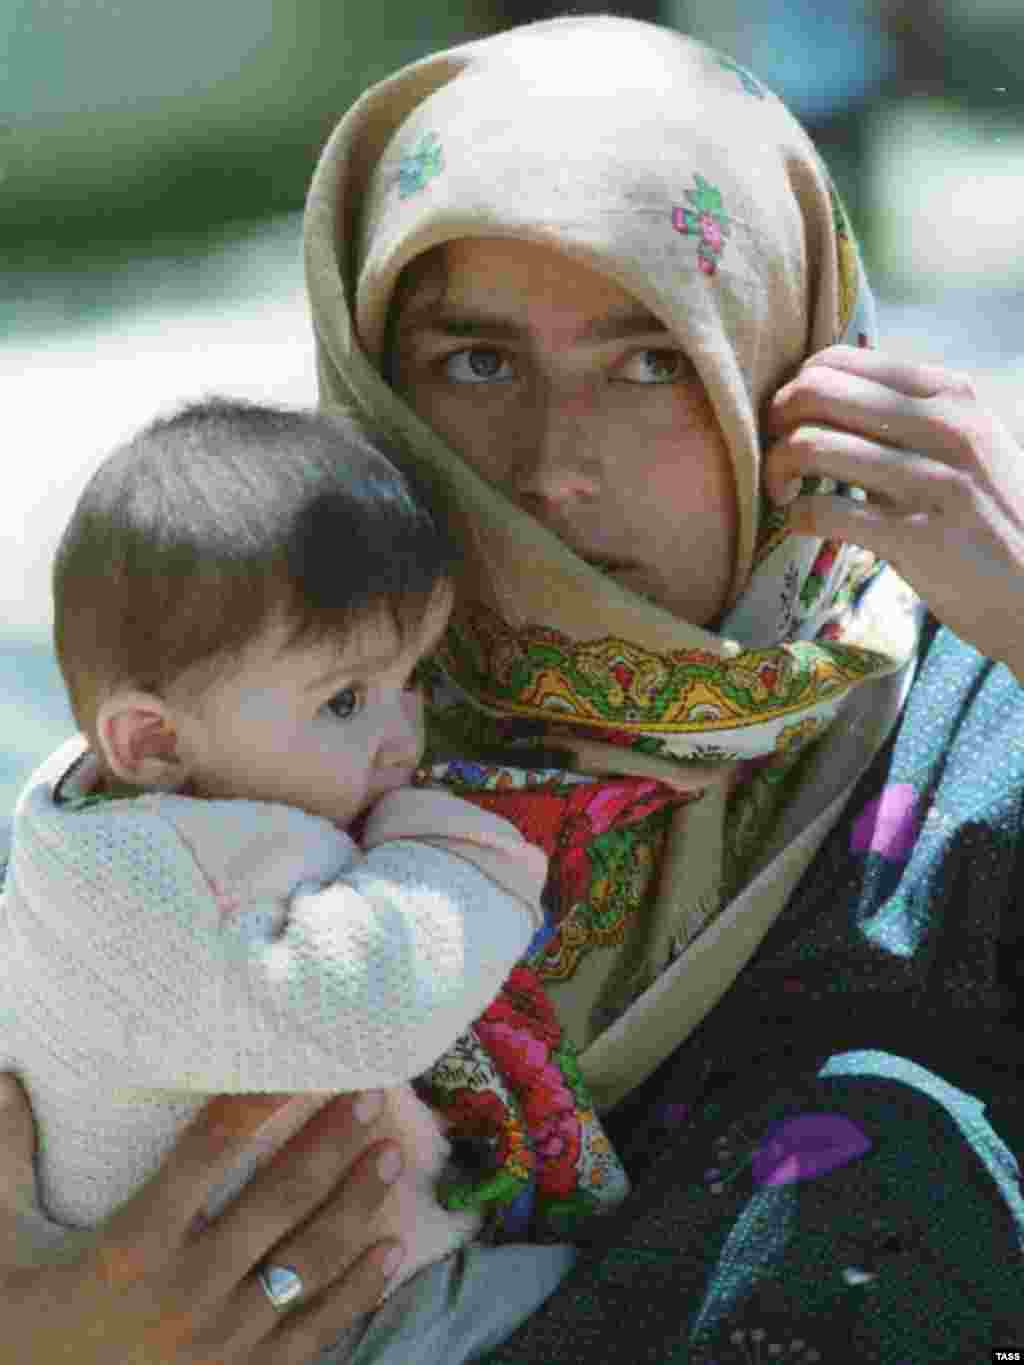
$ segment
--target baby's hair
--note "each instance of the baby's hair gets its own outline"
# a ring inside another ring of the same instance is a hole
[[[214,672],[229,667],[266,625],[283,618],[291,648],[344,639],[356,625],[382,610],[389,614],[401,638],[419,626],[437,590],[453,575],[459,554],[436,501],[353,416],[278,409],[213,397],[155,421],[104,461],[84,489],[57,551],[53,572],[55,649],[77,724],[94,742],[97,706],[117,687],[128,686],[161,695],[173,682],[201,691]]]

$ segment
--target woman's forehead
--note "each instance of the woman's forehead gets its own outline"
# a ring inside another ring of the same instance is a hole
[[[467,337],[482,335],[497,339],[539,326],[558,333],[558,339],[567,344],[595,344],[663,333],[666,327],[628,291],[605,274],[551,245],[510,238],[459,238],[422,255],[408,267],[400,304],[403,333],[425,327]]]

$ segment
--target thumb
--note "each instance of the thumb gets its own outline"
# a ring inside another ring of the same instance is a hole
[[[31,1110],[23,1088],[12,1075],[0,1072],[0,1218],[39,1209],[33,1160],[35,1151],[35,1132]]]

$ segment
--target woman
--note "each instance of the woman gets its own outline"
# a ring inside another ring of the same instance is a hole
[[[458,610],[434,677],[435,776],[528,827],[555,862],[547,940],[531,956],[635,1185],[623,1210],[582,1230],[579,1264],[543,1309],[492,1356],[495,1361],[830,1359],[925,1361],[982,1358],[1024,1321],[1024,1212],[1016,1164],[997,1131],[1013,1119],[1014,1064],[997,952],[1012,934],[1023,771],[1019,683],[920,612],[902,580],[858,542],[894,563],[947,625],[1024,677],[1020,616],[1024,515],[1012,441],[955,376],[874,354],[870,298],[841,208],[811,147],[773,96],[727,58],[654,26],[603,17],[550,21],[428,59],[367,92],[324,151],[307,210],[307,256],[323,401],[356,405],[389,431],[454,500],[468,554]],[[298,1359],[262,1325],[244,1354],[230,1310],[210,1313],[223,1359]],[[213,1226],[170,1254],[175,1275],[226,1247]],[[299,1230],[283,1245],[314,1296],[324,1282]],[[250,1267],[274,1240],[263,1235],[248,1267],[235,1257],[219,1288],[252,1295]],[[179,1355],[138,1346],[136,1360],[202,1359],[179,1315]],[[393,1358],[412,1361],[414,1348],[391,1321]],[[78,1277],[82,1301],[107,1302],[94,1278]],[[43,1359],[27,1328],[19,1360]]]

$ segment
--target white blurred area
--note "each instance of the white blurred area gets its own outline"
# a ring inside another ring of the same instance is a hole
[[[884,264],[883,288],[890,297],[880,302],[882,344],[914,358],[935,361],[972,374],[981,399],[991,405],[1024,441],[1024,123],[1020,111],[973,113],[942,99],[920,98],[878,106],[869,117],[867,166],[869,210],[875,227],[874,252]]]
[[[0,617],[7,628],[50,629],[49,567],[60,533],[88,476],[107,452],[153,417],[211,392],[291,405],[315,403],[312,333],[303,303],[300,215],[293,215],[221,242],[192,259],[160,257],[111,269],[111,294],[123,302],[91,325],[63,322],[59,293],[26,301],[28,329],[0,343],[0,377],[7,437],[6,488],[0,503],[0,540],[5,568],[0,577]],[[65,290],[97,287],[97,280],[64,279]],[[61,279],[54,277],[45,288],[60,291]]]
[[[877,251],[884,260],[888,279],[921,298],[936,290],[967,288],[982,291],[1024,289],[1024,123],[1019,112],[1003,115],[997,111],[970,114],[941,99],[925,98],[892,102],[869,115],[869,166],[870,196],[878,225]],[[1019,329],[1023,318],[1016,312],[1012,322]]]

